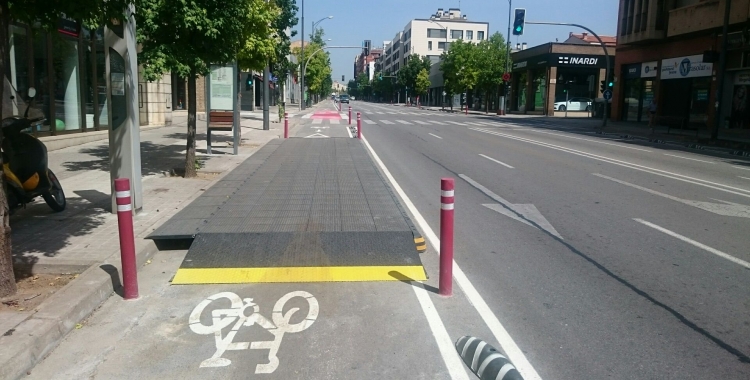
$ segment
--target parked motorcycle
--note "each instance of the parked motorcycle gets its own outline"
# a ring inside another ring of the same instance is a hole
[[[43,113],[35,109],[35,115],[29,118],[30,102],[36,95],[36,89],[32,87],[28,90],[27,104],[23,117],[15,116],[4,118],[1,125],[3,136],[2,144],[4,184],[11,213],[19,207],[31,202],[38,196],[42,196],[48,206],[56,212],[64,211],[66,204],[66,200],[62,187],[54,173],[48,167],[48,156],[46,146],[39,140],[25,131],[40,127],[45,120]],[[6,79],[6,96],[3,102],[4,112],[12,114],[22,109],[24,102],[16,91],[10,86]]]

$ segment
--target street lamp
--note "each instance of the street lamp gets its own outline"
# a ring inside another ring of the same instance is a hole
[[[304,0],[301,0],[301,34],[301,56],[303,57],[302,61],[304,60]],[[305,109],[305,101],[304,97],[305,89],[305,80],[304,75],[300,79],[300,111]],[[334,16],[328,16],[312,24],[313,28],[312,35],[316,34],[315,33],[315,26],[321,22],[327,19],[332,19]],[[301,61],[302,66],[300,68],[303,73],[305,72],[304,62]]]
[[[312,33],[313,37],[315,35],[316,27],[319,23],[328,19],[332,19],[334,17],[332,16],[328,16],[326,17],[321,19],[317,21],[312,24]]]

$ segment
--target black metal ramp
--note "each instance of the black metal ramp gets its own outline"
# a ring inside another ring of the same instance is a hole
[[[423,281],[426,277],[417,253],[413,228],[359,140],[346,138],[327,138],[323,139],[292,139],[262,148],[255,160],[249,159],[151,235],[154,240],[181,237],[196,237],[173,282],[177,284],[206,283],[347,281],[377,281],[410,278]]]

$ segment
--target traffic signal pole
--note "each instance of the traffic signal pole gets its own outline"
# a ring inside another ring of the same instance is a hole
[[[610,59],[607,48],[604,44],[599,36],[594,32],[590,29],[584,26],[578,24],[570,23],[541,22],[536,22],[526,21],[525,24],[544,25],[567,26],[572,26],[582,28],[590,33],[598,40],[604,51],[606,68],[605,69],[605,81],[609,81],[610,71]],[[602,129],[607,126],[607,107],[609,102],[606,98],[604,104],[603,116]]]

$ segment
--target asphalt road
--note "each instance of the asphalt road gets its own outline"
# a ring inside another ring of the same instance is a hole
[[[713,378],[750,379],[750,233],[750,162],[730,156],[719,157],[662,145],[655,146],[599,136],[566,120],[461,115],[353,101],[352,107],[362,112],[364,135],[432,229],[439,232],[440,177],[456,178],[456,261],[542,378],[697,379]]]

